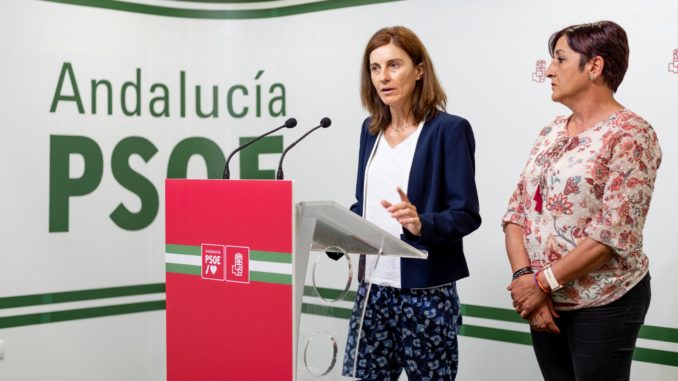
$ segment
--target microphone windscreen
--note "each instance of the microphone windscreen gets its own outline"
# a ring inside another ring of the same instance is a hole
[[[332,123],[330,118],[326,117],[325,117],[321,119],[320,124],[323,128],[326,128],[330,126],[331,124]]]
[[[292,128],[296,126],[297,124],[297,120],[294,118],[289,118],[284,124],[286,128]]]

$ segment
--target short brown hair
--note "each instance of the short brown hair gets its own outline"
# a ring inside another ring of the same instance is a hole
[[[372,83],[369,57],[372,51],[382,46],[392,43],[406,52],[415,65],[422,64],[423,73],[422,77],[416,84],[413,94],[412,115],[416,121],[433,118],[439,109],[445,111],[446,96],[436,77],[432,62],[425,47],[416,34],[407,28],[400,26],[381,28],[369,40],[364,52],[361,74],[361,96],[362,104],[372,116],[369,127],[370,133],[375,134],[387,127],[391,121],[391,116],[388,106],[383,103]]]
[[[575,25],[567,27],[553,34],[548,40],[549,52],[553,58],[556,43],[564,35],[571,49],[580,54],[580,61],[579,67],[582,71],[586,63],[597,56],[603,57],[604,65],[602,76],[606,84],[612,91],[616,92],[624,77],[628,67],[629,49],[626,33],[622,27],[611,21],[599,21],[599,22]]]

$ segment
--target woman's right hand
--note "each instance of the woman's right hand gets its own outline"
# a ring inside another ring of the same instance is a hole
[[[525,319],[529,316],[547,299],[547,295],[538,288],[534,281],[534,275],[530,274],[528,275],[524,275],[512,281],[506,290],[510,291],[514,309],[519,313],[521,317]]]
[[[547,298],[544,303],[540,304],[537,308],[527,319],[533,330],[540,332],[549,332],[559,334],[560,332],[559,327],[555,324],[554,317],[559,317],[559,316],[554,307],[551,299]]]
[[[381,205],[391,214],[391,217],[395,218],[402,226],[415,236],[421,236],[422,223],[416,208],[410,201],[406,193],[399,187],[396,190],[402,202],[395,204],[393,204],[388,201],[384,200],[381,201]]]

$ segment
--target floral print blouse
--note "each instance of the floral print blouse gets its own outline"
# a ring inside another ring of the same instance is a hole
[[[655,132],[649,123],[631,111],[626,109],[614,113],[605,120],[573,137],[569,137],[566,128],[569,117],[558,117],[541,131],[534,145],[502,221],[523,226],[524,243],[534,269],[539,269],[565,256],[582,240],[589,237],[610,247],[616,253],[610,261],[587,275],[568,283],[560,290],[551,294],[555,307],[560,310],[571,310],[608,304],[620,298],[648,273],[648,259],[643,250],[643,227],[650,203],[657,171],[662,154]]]

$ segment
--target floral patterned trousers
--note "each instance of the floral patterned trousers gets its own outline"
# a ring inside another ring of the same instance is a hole
[[[460,304],[456,289],[456,285],[453,283],[439,287],[424,289],[402,289],[373,285],[371,290],[360,337],[359,352],[355,376],[362,380],[396,381],[404,369],[410,380],[455,380],[458,366],[458,344],[457,337],[461,324]],[[357,334],[367,289],[367,284],[360,284],[351,318],[342,372],[344,376],[353,376],[354,362],[356,352]]]

